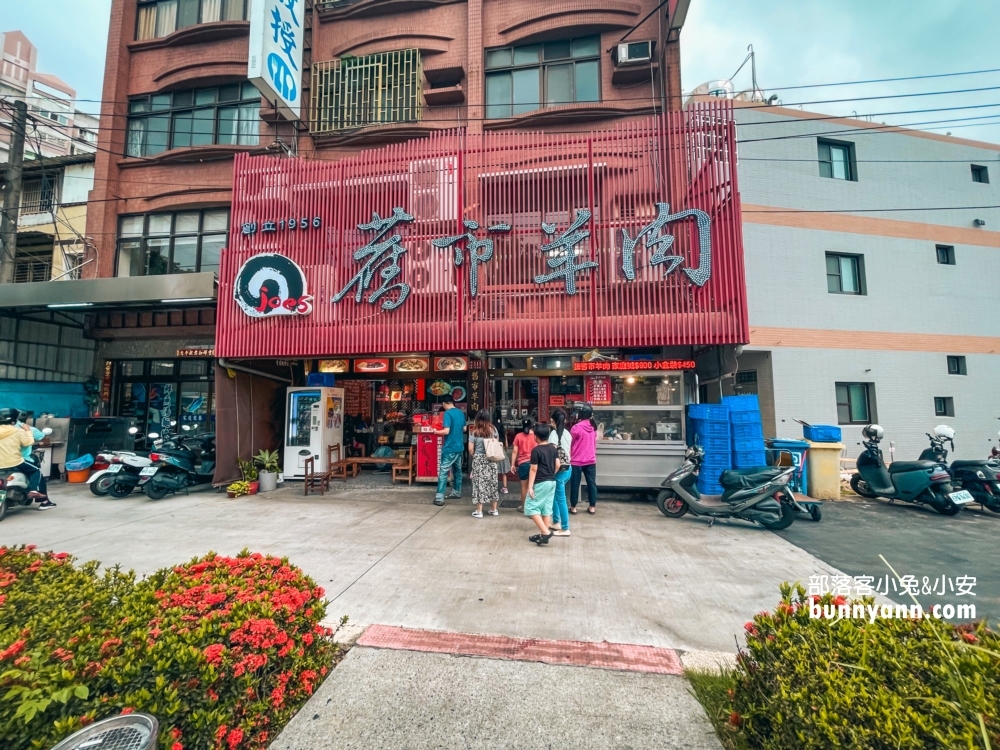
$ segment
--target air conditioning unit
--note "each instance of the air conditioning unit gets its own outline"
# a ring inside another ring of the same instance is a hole
[[[652,40],[622,43],[617,46],[616,59],[616,65],[623,66],[645,64],[652,61],[654,44]]]
[[[409,210],[417,222],[454,221],[458,220],[458,192],[459,182],[457,157],[441,157],[443,158],[419,160],[411,162],[409,168]]]

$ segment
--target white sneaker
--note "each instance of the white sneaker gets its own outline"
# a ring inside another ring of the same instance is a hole
[[[491,510],[487,512],[490,514],[488,515],[495,516],[499,516],[499,511],[497,510]]]
[[[472,516],[475,518],[479,518],[479,519],[483,518],[483,513],[480,511],[473,511]]]

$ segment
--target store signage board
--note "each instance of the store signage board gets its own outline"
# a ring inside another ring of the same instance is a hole
[[[455,356],[448,356],[444,357],[438,357],[434,359],[434,370],[440,372],[463,372],[469,370],[469,361],[467,357]]]
[[[585,380],[585,398],[586,402],[594,406],[604,406],[612,404],[612,396],[613,388],[611,376],[598,376],[588,376]]]
[[[250,0],[250,23],[248,77],[268,101],[273,104],[290,120],[301,120],[302,102],[302,82],[305,11],[305,0]]]
[[[204,348],[188,347],[189,348],[178,349],[175,356],[178,358],[215,358],[215,350],[211,347]]]
[[[305,274],[297,264],[285,256],[274,253],[262,253],[248,258],[237,272],[234,285],[234,298],[240,308],[247,316],[258,319],[270,318],[282,316],[311,315],[313,311],[313,297],[308,294]]]
[[[694,360],[645,360],[643,361],[608,361],[574,362],[573,367],[574,372],[636,372],[659,371],[676,371],[693,370],[697,367]]]
[[[393,360],[393,371],[399,373],[407,373],[428,372],[430,369],[430,359],[426,357],[408,357],[404,358],[397,358]]]
[[[338,374],[350,372],[350,364],[349,360],[343,359],[336,359],[332,360],[319,360],[319,373],[328,373]]]

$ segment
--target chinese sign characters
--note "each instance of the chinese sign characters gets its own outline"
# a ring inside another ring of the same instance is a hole
[[[413,289],[403,281],[403,261],[407,251],[400,228],[415,222],[415,217],[398,207],[384,219],[375,211],[370,222],[356,225],[360,232],[372,234],[368,243],[352,253],[352,259],[361,266],[347,284],[331,298],[333,303],[339,303],[353,290],[355,303],[379,304],[384,311],[394,311],[406,302]],[[640,244],[650,252],[649,265],[665,265],[665,277],[683,265],[684,256],[667,254],[674,244],[674,236],[662,234],[667,224],[687,218],[695,218],[699,240],[699,266],[681,269],[694,285],[702,287],[709,281],[712,266],[711,219],[703,210],[690,209],[671,215],[668,204],[658,203],[658,217],[632,237],[623,229],[622,274],[627,282],[636,280],[635,254]],[[588,210],[577,210],[571,224],[561,232],[555,224],[541,223],[541,232],[549,241],[538,248],[549,270],[532,278],[538,286],[561,281],[566,295],[571,296],[578,292],[578,276],[598,269],[599,261],[585,259],[585,243],[591,239],[592,213]],[[493,260],[495,253],[494,238],[483,237],[480,224],[473,220],[463,220],[465,233],[431,240],[431,245],[441,250],[452,250],[455,268],[468,264],[469,296],[476,298],[480,290],[481,267]],[[267,234],[318,230],[324,226],[321,216],[280,219],[241,223],[240,234],[245,239]],[[657,369],[691,369],[687,362],[634,363],[597,362],[588,364],[594,370]],[[511,224],[499,223],[485,228],[486,235],[511,234]],[[294,8],[296,0],[276,0],[278,6]],[[254,290],[255,307],[263,304]],[[278,304],[284,309],[291,309],[286,300]]]
[[[692,360],[638,360],[634,361],[607,361],[573,362],[573,370],[579,372],[588,372],[619,371],[629,372],[644,371],[669,371],[692,370],[696,368],[696,363]]]
[[[302,58],[304,38],[304,0],[255,0],[251,4],[251,20],[248,77],[264,94],[267,101],[274,102],[292,119],[299,119],[301,113],[302,95]]]
[[[588,376],[585,380],[585,401],[595,406],[612,405],[612,379],[608,376]]]

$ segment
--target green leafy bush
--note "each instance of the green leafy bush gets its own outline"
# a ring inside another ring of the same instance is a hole
[[[309,696],[339,655],[330,630],[319,625],[325,614],[324,591],[286,560],[245,552],[233,559],[212,554],[140,580],[114,569],[99,576],[96,562],[75,568],[67,555],[36,552],[28,548],[0,548],[0,709],[0,747],[11,750],[46,748],[93,720],[124,712],[147,711],[160,720],[162,750],[252,750],[265,747]]]
[[[955,627],[937,619],[840,619],[814,618],[809,614],[812,600],[800,585],[794,590],[787,584],[782,587],[782,599],[774,613],[760,613],[746,625],[747,648],[738,655],[728,728],[750,747],[770,750],[828,748],[902,749],[937,748],[1000,748],[1000,636],[984,625]],[[851,604],[842,598],[826,596],[815,603],[832,606]]]

